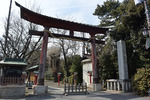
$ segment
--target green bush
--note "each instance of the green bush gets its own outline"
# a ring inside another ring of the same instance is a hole
[[[133,85],[132,83],[134,91],[139,95],[146,96],[144,95],[148,95],[148,89],[150,89],[150,68],[139,68],[141,69],[137,69],[137,73],[135,75],[133,79]]]

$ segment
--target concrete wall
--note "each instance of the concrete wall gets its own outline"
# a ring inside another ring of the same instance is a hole
[[[14,86],[0,86],[0,98],[11,97],[21,97],[25,96],[25,85],[16,85]]]
[[[91,59],[86,59],[82,61],[83,67],[82,66],[83,72],[83,83],[87,83],[88,88],[90,85],[90,76],[88,76],[88,71],[92,71],[92,63]],[[91,83],[93,83],[93,75],[91,78]]]
[[[33,92],[33,94],[39,94],[37,95],[41,94],[45,94],[48,93],[48,86],[42,86],[38,85],[34,85],[32,86]]]

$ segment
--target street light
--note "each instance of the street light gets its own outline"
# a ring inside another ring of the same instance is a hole
[[[91,81],[92,71],[88,71],[88,76],[90,76],[90,83],[91,85]]]
[[[150,14],[149,9],[147,8],[149,8],[147,4],[147,0],[134,0],[136,6],[137,5],[138,5],[144,2],[145,12],[147,21],[147,25],[148,25],[146,29],[145,27],[142,31],[143,35],[146,36],[149,34],[150,37],[150,30],[149,32],[150,26],[150,15],[149,17]]]
[[[142,32],[144,36],[148,36],[150,32],[149,29],[144,28],[143,30],[142,28]]]
[[[147,27],[142,30],[143,35],[145,36],[149,35],[149,38],[146,39],[146,44],[145,45],[146,49],[150,48],[150,30],[149,32],[150,28],[150,15],[149,6],[147,4],[147,0],[134,0],[136,6],[137,5],[138,5],[144,2],[145,11],[147,23]]]
[[[60,85],[60,75],[63,73],[59,72],[57,73],[58,81],[58,88]]]
[[[74,72],[74,84],[76,84],[76,83],[78,72]]]

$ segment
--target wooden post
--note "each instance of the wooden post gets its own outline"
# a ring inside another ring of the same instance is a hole
[[[64,83],[64,93],[66,93],[66,83]]]
[[[74,92],[73,89],[74,85],[73,87],[73,82],[72,85],[72,94]]]
[[[84,92],[83,83],[81,83],[82,89],[82,94]]]
[[[92,64],[93,76],[93,84],[98,84],[99,83],[99,79],[97,66],[97,62],[96,51],[95,38],[95,34],[90,34],[92,39],[91,41],[91,45],[92,49],[91,47],[92,60]]]
[[[78,84],[79,88],[79,94],[80,92],[80,83]]]
[[[87,83],[85,83],[85,90],[87,94]]]
[[[77,84],[75,84],[75,91],[77,94]]]
[[[70,93],[70,83],[68,83],[68,93]]]
[[[43,41],[41,53],[40,58],[39,72],[38,79],[38,85],[44,85],[44,79],[45,67],[46,57],[47,51],[48,37],[49,33],[45,32],[44,31]],[[45,30],[49,30],[49,28],[45,27]]]

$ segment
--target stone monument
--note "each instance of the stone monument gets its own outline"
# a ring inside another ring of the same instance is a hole
[[[119,79],[125,80],[123,79],[128,79],[128,70],[127,61],[126,48],[125,41],[121,40],[117,42],[117,48],[118,54],[118,58],[119,72]]]

